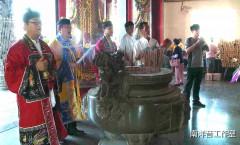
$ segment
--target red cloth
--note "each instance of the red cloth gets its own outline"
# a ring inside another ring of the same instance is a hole
[[[164,47],[166,47],[166,46],[171,44],[171,40],[168,38],[167,38],[160,44]]]
[[[64,140],[67,136],[67,134],[68,136],[67,131],[64,126],[62,122],[60,114],[57,110],[53,110],[53,113],[55,121],[57,132],[59,140]]]
[[[80,93],[83,98],[84,96],[91,88],[92,87],[90,87],[86,88],[80,88]]]
[[[97,41],[95,48],[95,54],[96,54],[101,51],[117,51],[117,48],[115,42],[111,43],[113,44],[111,48],[110,45],[108,43],[107,39],[104,37],[102,38],[101,39]]]

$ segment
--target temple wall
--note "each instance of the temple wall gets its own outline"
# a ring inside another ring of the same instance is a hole
[[[189,1],[183,2],[184,7],[185,6],[190,7],[192,8],[188,10],[186,7],[185,9],[181,11],[181,2],[164,2],[164,38],[171,38],[169,39],[178,38],[182,38],[184,43],[186,38],[190,36],[191,32],[190,32],[189,28],[191,24],[191,16],[194,11],[198,10],[211,9],[209,10],[218,9],[233,9],[235,10],[237,15],[235,20],[236,24],[236,28],[234,33],[236,33],[236,38],[240,39],[240,11],[239,9],[240,5],[240,1],[238,0],[209,0],[207,1]],[[227,23],[218,31],[220,32],[224,30],[230,29],[230,28],[232,24],[231,22],[225,22],[227,18],[223,16],[222,21],[222,22]],[[209,17],[205,17],[206,21],[208,21]]]

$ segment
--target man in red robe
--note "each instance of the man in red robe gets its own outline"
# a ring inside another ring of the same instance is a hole
[[[41,144],[60,145],[59,140],[63,140],[67,135],[66,131],[62,123],[58,113],[56,109],[52,109],[56,104],[53,88],[55,79],[55,63],[54,56],[47,44],[38,38],[41,34],[41,22],[39,13],[30,9],[23,15],[24,29],[26,33],[21,40],[20,40],[11,47],[8,52],[5,67],[5,79],[9,90],[17,94],[17,99],[19,111],[19,122],[20,144]]]

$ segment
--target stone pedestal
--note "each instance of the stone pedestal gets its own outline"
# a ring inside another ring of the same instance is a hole
[[[105,138],[103,140],[102,138],[98,144],[99,145],[129,145],[126,140],[112,140]]]
[[[100,145],[128,145],[128,143],[121,134],[114,134],[107,132],[105,132],[106,137],[100,140],[101,141],[97,144]]]
[[[179,132],[188,121],[190,113],[190,108],[189,103],[184,95],[178,87],[169,84],[172,79],[172,71],[169,69],[161,68],[161,72],[148,73],[149,68],[145,67],[137,67],[123,68],[121,61],[122,58],[121,53],[109,54],[106,52],[102,52],[96,57],[95,64],[100,70],[101,82],[99,86],[90,90],[87,95],[86,103],[87,113],[88,118],[95,124],[104,130],[113,134],[121,134],[127,141],[129,145],[148,145],[153,135],[159,134],[157,137],[158,145],[167,145],[172,143],[168,138],[165,138],[161,135],[170,134],[175,132]],[[106,142],[107,144],[108,140],[104,140],[100,143]]]
[[[124,134],[124,136],[128,142],[128,145],[147,145],[151,138],[152,138],[153,134]]]

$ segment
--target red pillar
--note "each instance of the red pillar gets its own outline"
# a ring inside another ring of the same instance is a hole
[[[132,13],[132,4],[133,0],[127,0],[127,4],[126,8],[127,10],[126,15],[127,13],[126,19],[127,17],[127,21],[132,21],[132,16],[133,18]]]
[[[66,0],[58,0],[58,19],[60,19],[62,17],[66,17]]]
[[[164,13],[163,6],[163,0],[152,0],[152,37],[156,39],[159,43],[161,43],[163,39],[163,27],[164,29],[163,23],[164,25],[163,20],[163,11]]]
[[[163,37],[164,31],[164,5],[163,0],[160,0],[160,4],[159,2],[160,8],[160,16],[159,20],[160,34],[160,39],[159,39],[161,43],[164,39]]]

